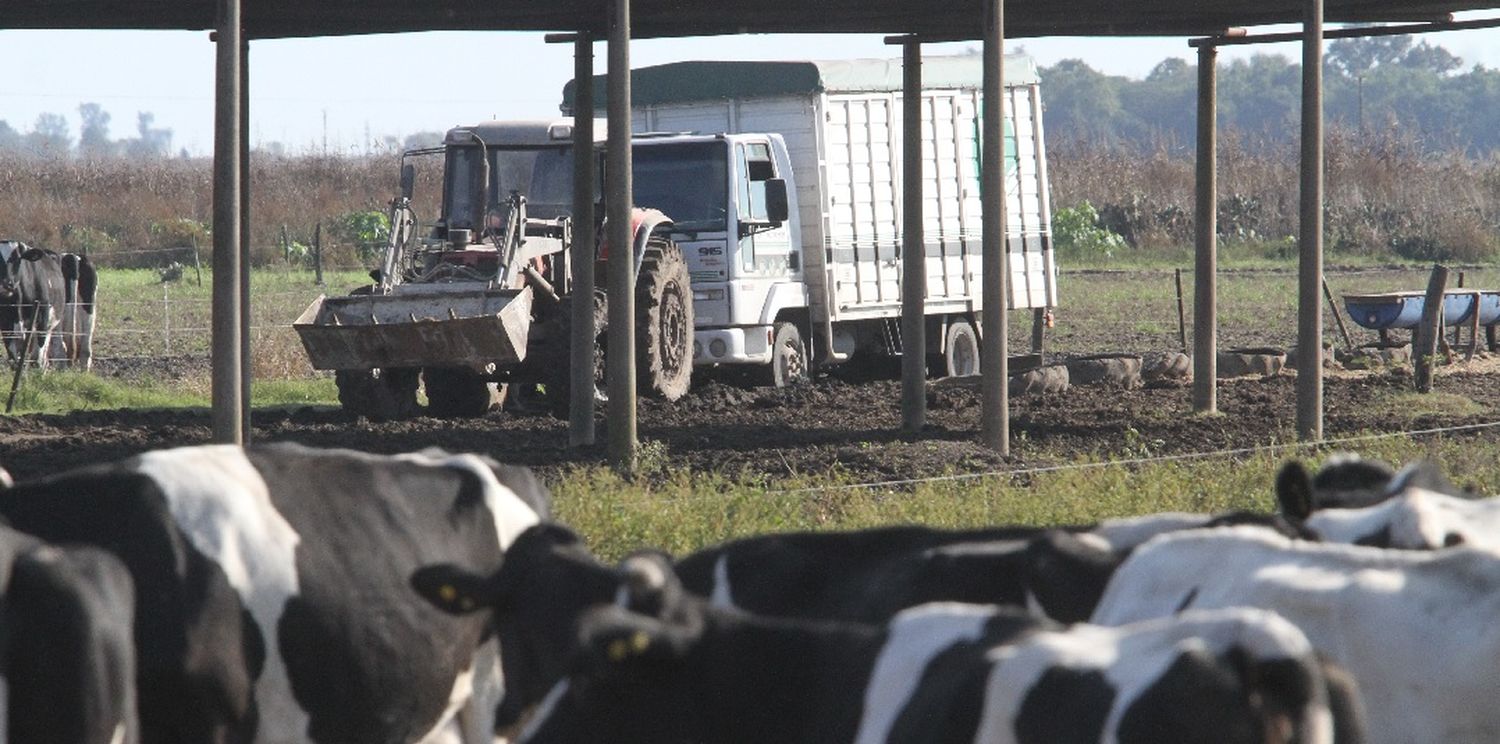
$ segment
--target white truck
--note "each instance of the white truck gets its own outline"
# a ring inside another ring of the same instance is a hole
[[[694,365],[755,365],[766,380],[781,385],[805,376],[811,366],[845,362],[859,349],[899,354],[902,209],[902,71],[899,59],[829,62],[685,62],[638,69],[632,75],[633,116],[636,159],[676,169],[677,177],[650,181],[673,187],[659,194],[636,184],[635,203],[663,211],[674,219],[673,237],[689,262],[695,309]],[[927,268],[928,360],[935,375],[965,375],[978,373],[981,255],[980,160],[981,62],[977,55],[925,58],[923,68],[924,237]],[[1036,309],[1038,328],[1058,300],[1037,71],[1031,59],[1012,55],[1006,61],[1005,173],[1011,309]],[[789,211],[786,221],[767,230],[768,205],[775,207],[784,187]],[[605,101],[604,77],[594,78],[595,101]],[[564,90],[563,113],[571,113],[572,82]]]

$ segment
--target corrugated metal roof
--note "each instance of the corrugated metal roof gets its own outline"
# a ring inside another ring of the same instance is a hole
[[[947,39],[977,39],[982,31],[985,0],[633,0],[632,23],[636,37],[793,32],[912,33]],[[604,30],[606,2],[602,0],[245,0],[246,32],[253,38],[358,34],[431,30],[528,30],[535,31]],[[1008,0],[1005,4],[1007,35],[1013,38],[1048,35],[1186,35],[1216,33],[1227,27],[1301,21],[1305,0]],[[210,29],[216,24],[217,0],[5,0],[0,3],[0,29],[44,28],[67,29]],[[1500,7],[1500,0],[1326,0],[1325,17],[1328,22],[1427,20],[1456,11]]]
[[[631,71],[632,101],[636,106],[703,101],[809,95],[814,93],[897,92],[902,90],[902,61],[898,59],[860,59],[837,61],[687,61],[640,68]],[[922,68],[924,86],[930,89],[979,89],[982,85],[982,60],[978,54],[924,57]],[[1005,55],[1005,76],[1007,85],[1026,85],[1038,82],[1037,66],[1029,56]],[[606,103],[606,76],[600,74],[593,79],[595,107],[602,110]],[[563,88],[562,112],[571,115],[574,85],[570,80]]]

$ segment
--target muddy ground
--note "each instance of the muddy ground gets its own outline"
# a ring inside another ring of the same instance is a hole
[[[1294,440],[1294,372],[1266,379],[1250,378],[1223,382],[1218,393],[1221,416],[1193,416],[1187,387],[1126,390],[1076,386],[1064,393],[1012,398],[1013,456],[1004,460],[977,443],[979,396],[974,386],[941,381],[928,387],[929,427],[917,437],[900,435],[899,382],[893,379],[843,380],[824,376],[812,384],[786,389],[748,388],[717,382],[704,383],[679,402],[642,401],[638,430],[655,471],[684,468],[781,476],[839,471],[862,482],[1050,464],[1084,454],[1121,458],[1248,447]],[[255,411],[253,422],[256,442],[287,441],[391,453],[433,446],[484,453],[553,473],[570,464],[602,462],[603,449],[568,450],[566,423],[543,416],[495,412],[479,419],[443,420],[424,418],[382,423],[353,418],[329,406]],[[20,479],[164,446],[207,442],[211,432],[207,410],[134,410],[0,418],[0,462]],[[1412,389],[1406,369],[1361,374],[1330,373],[1326,386],[1325,437],[1468,424],[1500,419],[1500,364],[1494,360],[1444,372],[1437,389],[1475,401],[1464,411],[1418,415],[1411,404],[1392,400]],[[1498,432],[1473,435],[1500,439]]]

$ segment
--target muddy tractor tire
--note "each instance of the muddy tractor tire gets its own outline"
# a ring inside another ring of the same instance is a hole
[[[571,352],[572,320],[569,296],[554,321],[558,330],[554,337],[555,343],[549,344],[545,357],[546,365],[543,375],[548,411],[553,417],[565,420],[570,419],[571,397]],[[596,406],[607,402],[605,371],[605,353],[608,325],[608,312],[607,295],[601,290],[594,290],[593,296],[595,336],[593,345],[594,389],[594,399]]]
[[[420,370],[403,368],[383,369],[377,368],[368,370],[339,370],[334,373],[340,405],[350,413],[379,421],[397,420],[413,416],[418,410],[416,396]]]
[[[428,415],[440,418],[471,418],[483,416],[497,403],[500,396],[500,388],[487,381],[475,371],[462,367],[428,367],[423,370],[422,376],[428,402]]]
[[[693,300],[688,267],[680,248],[670,240],[653,237],[644,249],[636,286],[636,330],[637,382],[640,393],[673,401],[682,397],[690,389],[693,361],[692,349],[694,325]]]
[[[773,328],[770,364],[757,369],[757,384],[780,388],[807,382],[810,378],[807,348],[796,325],[789,322],[777,322]]]

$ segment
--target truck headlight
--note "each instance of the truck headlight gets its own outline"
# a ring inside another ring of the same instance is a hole
[[[721,289],[711,289],[699,290],[695,289],[693,292],[693,297],[695,301],[719,301],[724,299],[725,295],[725,290]]]

